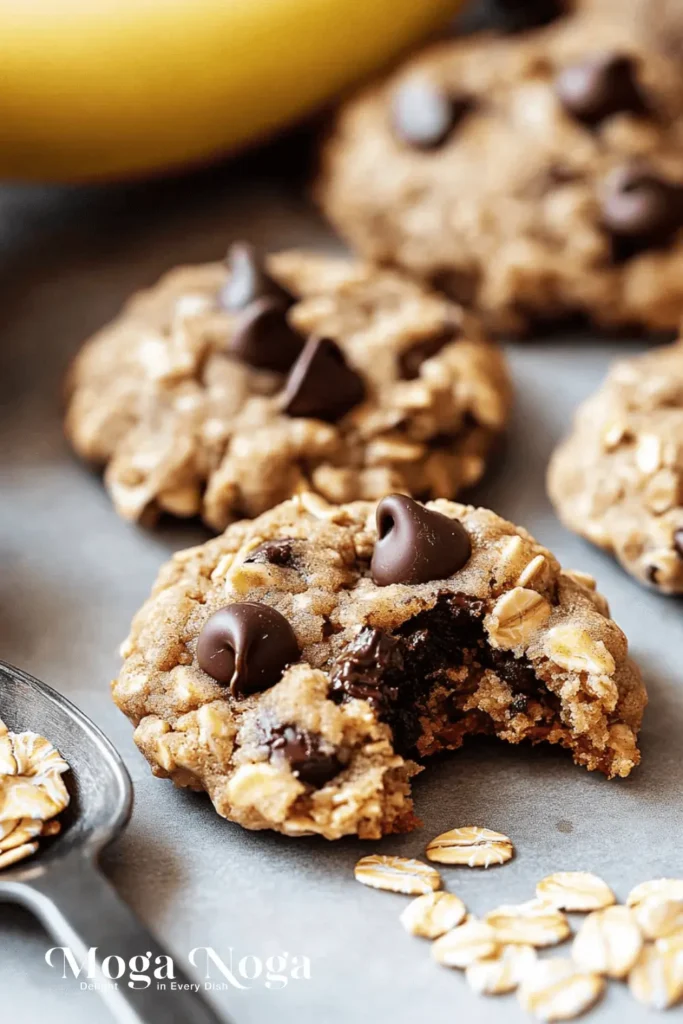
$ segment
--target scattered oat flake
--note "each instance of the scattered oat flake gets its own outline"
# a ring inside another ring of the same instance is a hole
[[[662,878],[643,882],[633,888],[626,899],[627,906],[634,906],[640,903],[645,899],[652,896],[656,896],[661,899],[683,899],[683,879],[673,878]]]
[[[10,866],[26,858],[36,852],[38,848],[38,842],[31,842],[19,846],[0,854],[0,870]]]
[[[567,911],[586,912],[605,908],[616,902],[614,894],[607,884],[594,874],[587,872],[571,871],[573,872],[557,872],[546,877],[537,884],[536,893],[538,898],[549,902],[558,909]]]
[[[500,945],[496,939],[494,931],[484,922],[477,919],[470,919],[461,925],[450,931],[435,941],[432,946],[432,955],[436,961],[444,966],[455,968],[464,969],[475,962],[496,955]]]
[[[537,947],[551,946],[560,943],[570,935],[571,929],[568,920],[562,912],[544,901],[536,899],[517,905],[503,905],[485,915],[484,919],[494,930],[499,943],[527,944]]]
[[[425,894],[441,888],[441,878],[437,870],[419,860],[387,855],[370,855],[360,859],[354,868],[355,878],[363,884],[375,888],[411,895]]]
[[[31,855],[38,849],[38,838],[42,835],[55,835],[60,829],[59,823],[51,820],[69,805],[69,794],[61,777],[70,767],[48,740],[34,732],[12,733],[0,719],[0,869],[10,866]]]
[[[651,940],[667,938],[678,933],[683,933],[683,899],[662,899],[657,896],[650,896],[642,901],[633,908],[633,912],[640,928],[646,938]]]
[[[537,962],[533,970],[524,977],[518,989],[518,999],[523,1008],[538,1018],[547,1021],[568,1020],[578,1016],[594,1005],[603,994],[605,989],[605,980],[595,973],[581,971],[568,959],[551,959]]]
[[[494,956],[473,962],[466,969],[466,978],[471,988],[479,994],[492,995],[509,993],[515,990],[529,971],[534,969],[537,959],[536,953],[532,946],[518,945],[501,946]]]
[[[21,819],[13,819],[14,827],[0,839],[0,852],[4,852],[21,846],[33,839],[41,835],[43,826],[43,821],[30,818],[25,818]]]
[[[431,840],[426,849],[426,856],[431,861],[445,864],[487,868],[490,866],[503,864],[512,858],[514,849],[511,840],[503,834],[478,826],[469,826],[450,830]]]
[[[663,1010],[675,1005],[683,998],[683,953],[677,949],[663,949],[656,945],[646,945],[637,963],[631,971],[628,979],[631,993],[639,1002],[654,1009]]]
[[[586,918],[578,932],[572,947],[572,958],[579,968],[586,971],[593,971],[617,979],[624,978],[636,963],[643,947],[643,937],[631,909],[623,906],[611,906],[592,913]]]
[[[683,953],[683,932],[678,932],[672,935],[655,940],[655,945],[658,950],[665,953],[672,952],[679,952]]]
[[[419,896],[406,907],[400,916],[401,923],[410,934],[431,939],[435,939],[461,924],[467,915],[466,907],[460,898],[453,894],[442,891],[436,891]]]

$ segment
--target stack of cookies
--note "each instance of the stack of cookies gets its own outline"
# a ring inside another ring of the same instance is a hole
[[[469,734],[562,745],[585,768],[624,778],[639,761],[638,734],[647,696],[640,675],[592,577],[566,569],[521,527],[456,499],[480,479],[499,446],[512,407],[512,387],[500,340],[531,338],[549,325],[578,317],[596,329],[675,333],[683,314],[683,67],[670,52],[683,27],[676,4],[660,0],[656,27],[639,0],[580,0],[532,7],[542,27],[522,26],[519,4],[506,4],[516,33],[469,35],[437,43],[344,104],[323,142],[315,199],[355,253],[345,258],[293,250],[267,255],[240,241],[221,263],[175,269],[87,343],[70,373],[66,432],[80,456],[101,467],[115,507],[124,519],[153,523],[161,515],[200,517],[218,536],[173,558],[162,570],[126,641],[113,699],[135,725],[135,740],[157,775],[208,793],[219,814],[254,830],[371,838],[416,827],[410,783],[430,754],[458,748]],[[665,594],[683,593],[683,342],[617,363],[601,391],[586,403],[549,467],[549,492],[563,523],[614,554],[640,582]]]

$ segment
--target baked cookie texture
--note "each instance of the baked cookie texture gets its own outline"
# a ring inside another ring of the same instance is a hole
[[[161,571],[150,598],[138,613],[122,651],[125,660],[112,697],[135,726],[135,740],[157,776],[209,794],[218,813],[250,829],[272,829],[294,836],[315,832],[331,840],[350,833],[367,839],[416,826],[409,781],[427,755],[458,748],[469,734],[494,734],[509,742],[548,742],[569,748],[576,763],[611,776],[626,776],[639,761],[637,735],[647,697],[638,669],[628,657],[627,642],[589,576],[562,570],[554,556],[526,532],[487,510],[441,500],[423,505],[398,494],[373,502],[330,505],[314,494],[301,494],[251,521],[233,523],[219,538],[175,555]],[[292,633],[301,655],[291,658]]]
[[[504,37],[480,36],[438,43],[349,101],[340,111],[322,148],[316,198],[337,229],[363,254],[381,263],[400,265],[480,312],[495,332],[522,335],[535,324],[580,316],[604,328],[675,329],[683,310],[683,80],[679,66],[643,44],[632,17],[576,15],[535,32]]]
[[[601,388],[578,408],[572,431],[555,452],[549,468],[548,489],[558,514],[568,527],[615,555],[624,568],[640,581],[667,594],[683,593],[683,341],[616,362]]]
[[[683,58],[683,7],[679,0],[637,0],[639,21],[638,27],[650,42],[668,56],[680,63]]]
[[[269,256],[265,272],[248,246],[236,246],[228,266],[220,263],[175,269],[150,290],[136,295],[119,317],[85,345],[70,373],[66,432],[78,454],[105,469],[105,482],[118,512],[127,520],[152,519],[161,512],[179,516],[200,516],[217,531],[241,516],[255,516],[298,492],[311,489],[333,503],[374,498],[396,488],[424,497],[452,497],[481,477],[490,448],[505,426],[512,396],[503,353],[484,339],[479,323],[454,303],[399,274],[346,259],[293,251]],[[334,339],[311,352],[304,342],[312,337]]]

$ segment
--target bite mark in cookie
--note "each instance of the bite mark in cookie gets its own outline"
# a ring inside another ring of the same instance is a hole
[[[439,500],[425,507],[396,494],[378,504],[326,505],[313,495],[302,495],[250,522],[235,523],[212,542],[178,555],[163,569],[150,600],[138,614],[124,648],[125,664],[113,688],[114,699],[136,725],[135,739],[157,774],[208,792],[219,813],[249,828],[273,828],[292,835],[314,832],[332,838],[352,833],[369,838],[415,827],[409,780],[427,755],[458,748],[469,734],[493,734],[513,743],[546,741],[568,747],[576,762],[611,775],[627,775],[639,759],[636,739],[646,698],[638,670],[628,658],[626,641],[588,577],[563,572],[554,557],[522,530],[487,511]],[[412,548],[417,574],[408,576],[389,558],[392,579],[376,583],[374,563],[387,507],[395,522],[408,514],[408,530],[397,542]],[[425,529],[435,539],[439,558],[425,557]],[[237,610],[250,609],[245,623],[233,621]]]

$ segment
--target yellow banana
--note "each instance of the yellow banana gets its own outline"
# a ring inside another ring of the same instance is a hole
[[[0,179],[82,181],[128,177],[210,159],[260,137],[315,108],[449,19],[459,0],[58,0],[0,0]]]

